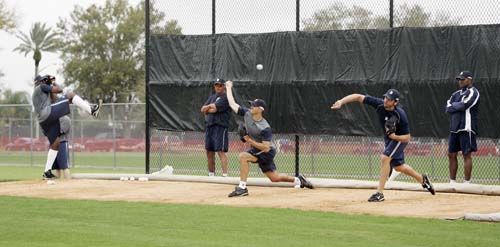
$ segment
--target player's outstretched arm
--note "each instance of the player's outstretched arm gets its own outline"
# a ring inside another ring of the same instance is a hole
[[[340,109],[344,104],[354,102],[358,102],[362,103],[364,100],[365,96],[360,94],[352,94],[347,96],[339,100],[337,100],[333,105],[332,103],[331,109],[334,110]]]
[[[233,82],[231,81],[226,81],[225,85],[226,85],[227,94],[227,98],[229,103],[229,105],[234,112],[237,113],[240,106],[236,103],[234,98],[232,90],[233,86]]]

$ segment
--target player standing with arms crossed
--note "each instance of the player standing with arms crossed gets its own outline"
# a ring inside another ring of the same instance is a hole
[[[229,122],[231,114],[225,90],[225,80],[221,79],[217,79],[214,83],[215,94],[210,95],[205,104],[201,107],[201,111],[205,116],[205,123],[206,127],[205,132],[205,147],[208,163],[208,176],[215,176],[215,153],[217,153],[221,161],[222,173],[222,177],[227,177],[227,158],[226,153],[228,150],[228,132]]]
[[[402,108],[398,106],[400,94],[396,89],[390,89],[383,95],[384,99],[373,97],[368,95],[354,94],[349,95],[335,102],[331,107],[332,110],[339,110],[344,104],[352,102],[360,102],[371,106],[375,108],[380,122],[384,132],[384,136],[385,148],[381,157],[381,173],[377,190],[368,200],[370,202],[379,202],[385,200],[383,193],[386,182],[390,173],[391,166],[396,171],[403,173],[416,179],[426,189],[433,195],[436,193],[427,175],[422,175],[412,169],[409,165],[405,164],[404,157],[404,150],[411,138],[408,121],[406,113]]]
[[[37,76],[35,79],[34,90],[32,96],[32,101],[39,123],[43,130],[44,135],[48,138],[50,144],[50,148],[47,155],[47,159],[44,172],[42,176],[45,179],[49,179],[57,177],[51,172],[52,166],[57,157],[59,147],[61,131],[60,123],[59,119],[63,116],[70,114],[70,103],[74,104],[85,112],[92,116],[97,117],[101,106],[98,104],[91,106],[85,101],[73,92],[69,92],[55,103],[52,103],[54,95],[63,92],[62,87],[55,83],[55,76],[47,75],[44,76]]]
[[[295,177],[279,174],[276,170],[276,166],[274,162],[274,158],[276,154],[276,149],[273,142],[271,128],[267,121],[263,118],[262,114],[266,107],[265,101],[261,99],[256,99],[250,102],[250,109],[239,105],[235,101],[232,91],[233,81],[227,81],[226,85],[228,102],[232,110],[239,115],[244,117],[244,126],[240,126],[238,131],[243,141],[249,143],[251,147],[248,151],[239,153],[240,171],[240,182],[233,192],[228,195],[229,197],[244,196],[248,196],[247,181],[249,170],[249,162],[254,163],[258,163],[261,170],[272,182],[289,182],[298,185],[302,188],[314,189],[313,185],[302,175]]]
[[[470,183],[472,168],[472,152],[477,151],[476,137],[477,133],[478,112],[480,97],[479,92],[476,88],[472,86],[472,73],[468,71],[462,71],[456,78],[459,84],[460,90],[454,92],[447,102],[446,111],[450,116],[450,129],[448,153],[450,178],[450,183],[455,183],[458,166],[457,153],[461,150],[464,160],[464,175],[465,183]]]

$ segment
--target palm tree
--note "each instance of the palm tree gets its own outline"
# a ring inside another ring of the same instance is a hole
[[[51,28],[46,27],[45,23],[35,22],[30,31],[29,36],[24,33],[20,32],[15,36],[23,42],[13,50],[21,52],[19,53],[24,53],[25,56],[31,52],[33,52],[33,58],[35,62],[35,72],[34,76],[38,75],[39,64],[42,58],[42,51],[51,52],[55,52],[59,47],[60,41],[57,33],[51,32]]]

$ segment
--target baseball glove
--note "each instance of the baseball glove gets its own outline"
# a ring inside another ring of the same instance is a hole
[[[242,142],[246,142],[244,138],[244,136],[248,135],[245,125],[243,123],[239,123],[238,128],[238,134],[240,138],[240,139]]]
[[[398,124],[399,120],[397,116],[395,115],[394,115],[387,119],[384,126],[386,131],[386,135],[389,136],[391,134],[396,132],[396,125]]]

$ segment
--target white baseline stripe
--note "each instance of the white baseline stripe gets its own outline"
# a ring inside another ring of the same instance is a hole
[[[56,103],[52,104],[51,105],[51,106],[55,106],[63,103],[68,102],[68,99],[63,99],[65,100],[62,100]]]
[[[392,157],[399,147],[401,143],[402,142],[398,142],[398,143],[394,149],[389,156],[390,157]]]

